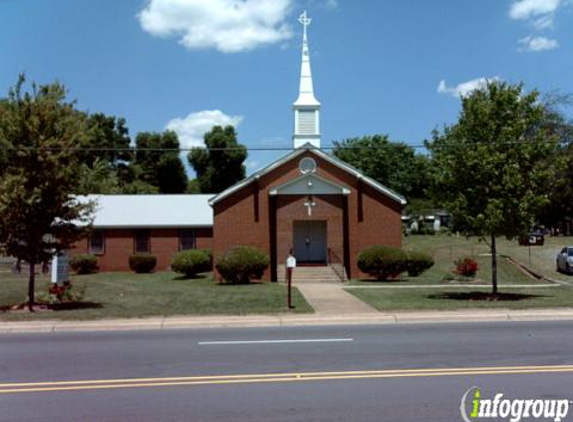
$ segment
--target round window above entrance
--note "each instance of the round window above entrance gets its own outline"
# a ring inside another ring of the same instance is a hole
[[[316,162],[313,158],[309,157],[305,157],[300,161],[299,165],[299,169],[302,174],[307,174],[314,173],[316,170],[317,166]]]

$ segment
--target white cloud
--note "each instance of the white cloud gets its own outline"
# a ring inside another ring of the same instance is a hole
[[[540,31],[553,28],[553,15],[549,15],[551,16],[543,16],[539,18],[538,18],[533,22],[533,26],[534,26],[536,30]]]
[[[245,164],[246,168],[250,170],[256,170],[260,168],[260,162],[257,160],[247,160]]]
[[[451,95],[454,97],[463,97],[467,96],[477,89],[484,88],[487,84],[488,81],[495,81],[500,79],[498,77],[488,78],[482,77],[458,84],[457,86],[447,86],[446,82],[445,80],[441,80],[438,86],[437,91],[438,93]]]
[[[521,20],[526,21],[537,31],[542,31],[549,30],[554,28],[554,18],[559,9],[566,5],[573,5],[573,0],[513,0],[509,13],[510,17],[515,20]],[[520,51],[541,51],[558,47],[557,40],[551,40],[544,37],[535,37],[531,36],[518,41],[521,44],[526,44],[520,47]],[[531,46],[526,45],[532,42]]]
[[[541,36],[532,37],[534,36],[529,36],[519,40],[520,47],[519,51],[537,52],[556,49],[559,45],[557,40],[548,38]]]
[[[177,118],[173,119],[166,125],[166,129],[175,131],[179,138],[182,148],[187,148],[200,146],[204,146],[204,134],[210,131],[212,127],[218,125],[222,126],[231,125],[237,127],[243,120],[243,116],[230,116],[219,110],[205,110],[192,113],[183,118]]]
[[[205,49],[212,48],[225,53],[233,53],[251,50],[263,45],[279,43],[292,37],[291,27],[285,21],[292,5],[292,0],[149,0],[147,6],[137,15],[143,29],[153,35],[161,37],[178,37],[180,43],[188,49]]]
[[[325,5],[328,9],[336,9],[339,7],[338,2],[338,0],[326,0]]]
[[[521,20],[539,17],[537,16],[549,15],[555,12],[558,8],[560,6],[565,3],[565,0],[514,0],[514,1],[510,9],[510,18],[517,20]]]

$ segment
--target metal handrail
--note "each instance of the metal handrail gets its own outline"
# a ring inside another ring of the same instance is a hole
[[[344,263],[340,256],[329,247],[328,248],[328,263],[341,282],[343,282],[346,280]],[[340,264],[340,266],[333,266],[332,263],[336,264]]]

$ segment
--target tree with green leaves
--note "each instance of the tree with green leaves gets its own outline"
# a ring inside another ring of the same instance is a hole
[[[543,161],[555,151],[556,143],[554,138],[544,125],[544,107],[539,101],[538,91],[525,92],[521,84],[513,85],[497,81],[489,81],[486,86],[462,98],[462,109],[457,123],[435,132],[432,141],[426,143],[436,168],[434,194],[452,214],[457,228],[469,234],[476,234],[490,244],[492,261],[492,295],[497,296],[497,260],[496,237],[504,236],[510,239],[528,232],[540,207],[547,203],[546,185],[551,173]]]
[[[108,116],[102,113],[94,113],[87,116],[88,128],[88,134],[85,144],[80,145],[82,148],[93,149],[84,153],[81,157],[82,161],[92,166],[96,160],[99,160],[108,163],[111,169],[116,170],[120,175],[122,170],[129,166],[132,159],[131,141],[125,119],[112,116]]]
[[[545,162],[548,169],[554,173],[546,188],[549,198],[547,205],[542,209],[538,217],[539,222],[547,227],[562,229],[564,234],[569,235],[573,234],[573,121],[565,116],[562,108],[569,107],[573,104],[573,96],[552,92],[544,96],[542,101],[545,111],[544,126],[557,140],[559,144],[555,152]]]
[[[76,152],[72,150],[86,138],[88,127],[84,114],[75,110],[73,102],[67,101],[65,87],[57,83],[39,86],[33,85],[31,92],[24,89],[25,78],[21,76],[6,98],[0,101],[0,143],[8,148],[3,165],[0,169],[0,244],[7,254],[27,262],[29,267],[28,300],[29,309],[33,311],[35,286],[35,268],[37,264],[47,262],[55,253],[67,249],[84,235],[90,227],[93,204],[80,202],[73,197],[79,182],[80,161]]]
[[[184,193],[187,187],[187,176],[179,155],[180,144],[176,133],[168,130],[162,133],[156,133],[144,132],[138,133],[136,137],[135,160],[134,162],[139,181],[155,187],[162,193]]]
[[[77,193],[82,195],[93,194],[118,194],[132,190],[132,185],[136,180],[136,168],[132,163],[134,153],[125,119],[99,113],[91,114],[85,113],[87,125],[87,134],[78,146],[77,154],[82,166],[79,176],[81,181]]]
[[[194,148],[188,155],[188,160],[190,164],[195,170],[200,189],[202,193],[218,193],[222,191],[245,178],[246,174],[246,170],[244,163],[248,155],[245,146],[238,143],[236,133],[233,126],[229,125],[225,127],[219,126],[214,126],[211,131],[205,134],[204,139],[206,148]]]
[[[429,186],[430,172],[429,174],[430,165],[427,157],[416,153],[412,147],[404,143],[390,141],[388,135],[375,135],[349,139],[334,142],[333,154],[340,159],[362,171],[366,175],[376,180],[386,186],[405,196],[410,202],[413,198],[422,199],[427,197],[426,190]]]

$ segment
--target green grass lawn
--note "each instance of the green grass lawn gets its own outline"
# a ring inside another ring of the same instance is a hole
[[[471,279],[444,281],[446,275],[451,274],[454,268],[453,261],[446,257],[441,257],[438,255],[434,266],[419,276],[415,277],[409,277],[405,272],[398,281],[383,281],[353,280],[350,284],[357,285],[381,285],[385,284],[398,285],[412,285],[461,284],[465,285],[472,284],[491,284],[491,258],[482,256],[474,257],[478,263],[479,268],[478,273],[475,278]],[[527,275],[513,264],[501,257],[498,261],[498,279],[500,284],[542,284],[543,282],[538,281]]]
[[[400,280],[389,282],[393,285],[405,285],[409,284],[424,285],[447,284],[491,284],[491,256],[486,256],[489,252],[489,248],[484,242],[480,242],[477,238],[471,238],[443,235],[415,235],[403,238],[403,248],[409,250],[418,250],[428,252],[434,257],[435,265],[418,277],[409,277],[405,272]],[[503,284],[539,284],[543,283],[527,275],[515,265],[502,257],[498,257],[498,283]],[[454,280],[449,282],[444,282],[447,275],[451,275],[454,268],[454,261],[464,256],[472,256],[478,263],[478,272],[475,278],[471,280]],[[387,282],[352,281],[351,284],[370,285],[379,285]],[[507,241],[500,241],[506,251],[511,249],[511,243]],[[515,241],[514,248],[520,248]]]
[[[121,318],[186,315],[206,315],[223,314],[227,315],[272,314],[286,312],[286,288],[283,284],[271,283],[240,285],[217,285],[208,273],[197,279],[183,279],[174,273],[168,272],[151,274],[113,273],[104,273],[82,276],[73,276],[73,290],[83,291],[83,306],[79,309],[36,312],[32,314],[20,311],[14,312],[0,312],[0,320],[26,320],[49,319],[82,320],[108,318]],[[27,287],[26,277],[0,273],[0,308],[25,302]],[[291,312],[314,312],[297,289],[293,289],[293,302],[295,309]],[[47,277],[41,275],[37,283],[36,292],[47,291],[49,283]]]
[[[499,240],[499,248],[500,253],[510,255],[516,260],[531,268],[542,275],[550,278],[573,283],[573,276],[563,274],[556,271],[556,256],[563,247],[573,245],[573,237],[552,237],[546,236],[544,246],[519,246],[516,241],[511,242],[504,239]]]
[[[471,286],[471,284],[491,284],[491,256],[486,256],[489,252],[489,246],[475,238],[451,235],[420,236],[414,235],[403,239],[403,248],[421,250],[433,254],[436,263],[433,268],[418,277],[403,277],[401,281],[385,282],[367,282],[353,281],[352,285],[377,286],[444,285],[445,287],[438,289],[434,288],[382,289],[368,288],[364,289],[348,288],[348,292],[381,311],[416,310],[505,309],[552,308],[573,307],[573,286],[556,286],[542,281],[538,281],[526,275],[514,265],[501,257],[498,261],[498,279],[501,295],[497,301],[487,300],[490,289]],[[573,244],[573,239],[561,237],[553,238],[547,237],[545,246],[526,247],[518,245],[517,241],[498,239],[498,250],[500,254],[510,256],[544,276],[572,282],[573,278],[555,271],[555,255],[565,245]],[[475,281],[468,283],[463,287],[442,282],[444,275],[454,268],[453,260],[465,256],[472,256],[478,261],[479,269]],[[520,284],[522,288],[502,287],[510,284]],[[527,287],[531,285],[548,287]]]
[[[544,246],[520,246],[516,240],[510,241],[504,238],[497,238],[497,248],[499,254],[509,256],[540,274],[546,277],[566,281],[573,282],[573,277],[556,272],[555,257],[564,246],[573,245],[573,237],[552,237],[546,236]],[[485,254],[489,253],[489,246],[474,237],[468,238],[452,235],[437,235],[433,236],[411,236],[403,238],[403,246],[407,249],[418,249],[427,251],[433,254],[437,262],[436,267],[447,265],[453,266],[453,261],[459,257]],[[490,257],[479,257],[485,265],[480,265],[480,272],[477,276],[488,281],[491,277]],[[512,281],[507,276],[500,271],[500,282]],[[482,271],[488,271],[487,275]]]
[[[545,288],[524,288],[516,289],[509,288],[501,289],[500,298],[496,301],[485,300],[485,296],[491,291],[487,288],[474,288],[470,289],[458,287],[450,287],[443,289],[349,289],[345,290],[382,312],[393,311],[412,311],[482,309],[522,309],[545,308],[573,308],[573,288],[568,286],[556,286]]]

